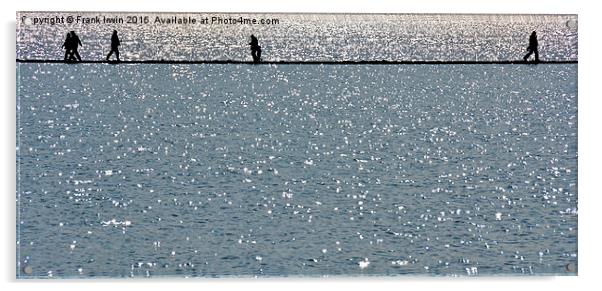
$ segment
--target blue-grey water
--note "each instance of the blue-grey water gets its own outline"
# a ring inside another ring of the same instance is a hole
[[[576,274],[577,252],[577,65],[191,65],[17,64],[18,127],[17,274],[21,277],[253,276],[392,275],[515,275]]]
[[[267,65],[33,64],[17,63],[17,277],[93,278],[97,277],[224,276],[492,275],[575,275],[577,271],[577,64],[501,65]],[[17,14],[17,59],[62,59],[65,33],[75,29],[84,44],[79,50],[84,60],[103,60],[110,49],[111,30],[119,29],[122,60],[250,60],[249,34],[258,35],[265,61],[434,60],[494,61],[521,60],[532,30],[538,31],[541,59],[551,61],[577,61],[577,15],[258,14],[48,13],[22,12]],[[275,25],[170,25],[153,23],[156,16],[279,19]],[[34,24],[34,18],[78,16],[149,16],[151,24]]]

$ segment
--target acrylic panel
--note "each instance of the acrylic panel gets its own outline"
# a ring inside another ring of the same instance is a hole
[[[407,276],[577,275],[577,84],[578,54],[577,15],[405,14],[256,14],[71,12],[18,12],[16,21],[17,127],[16,278],[226,277]]]

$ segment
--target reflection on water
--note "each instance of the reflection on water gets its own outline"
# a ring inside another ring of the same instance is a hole
[[[382,275],[415,274],[438,275],[575,274],[577,250],[577,65],[514,66],[510,65],[321,66],[287,65],[110,65],[18,64],[18,105],[19,230],[17,275],[25,276],[86,277],[155,276],[159,275],[198,276]],[[361,53],[348,52],[350,58],[361,57]],[[33,51],[32,56],[49,52]]]
[[[520,60],[525,53],[530,32],[536,29],[539,35],[541,60],[577,60],[577,15],[436,15],[352,14],[228,14],[221,16],[266,19],[279,19],[278,25],[262,25],[217,24],[211,25],[177,25],[155,24],[153,20],[156,16],[167,17],[172,14],[143,14],[151,19],[150,24],[86,24],[27,25],[28,21],[22,21],[22,17],[53,17],[57,13],[20,13],[17,21],[17,57],[21,59],[62,59],[63,52],[61,48],[66,32],[76,30],[81,37],[84,45],[80,50],[83,58],[89,60],[102,60],[110,50],[110,40],[113,29],[118,29],[122,44],[120,48],[125,60],[251,60],[248,43],[250,34],[258,36],[265,61],[346,60],[438,60],[493,61]],[[84,16],[126,17],[129,13],[80,13]],[[221,15],[211,14],[176,14],[182,17],[193,17],[197,19]]]

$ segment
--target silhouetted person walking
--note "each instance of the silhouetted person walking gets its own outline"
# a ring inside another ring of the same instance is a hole
[[[71,31],[73,44],[73,52],[79,61],[81,61],[81,57],[78,52],[78,46],[83,46],[78,35],[73,31]]]
[[[108,55],[107,54],[106,60],[109,61],[110,57],[114,52],[118,61],[120,61],[119,56],[119,52],[118,47],[120,46],[120,42],[116,30],[114,30],[111,39],[111,50]]]
[[[261,58],[261,48],[258,43],[258,39],[253,35],[251,35],[251,41],[249,44],[251,47],[251,53],[253,60],[253,62],[257,63],[260,62]]]
[[[526,62],[533,52],[535,55],[535,62],[539,62],[538,43],[537,36],[535,31],[533,31],[530,36],[529,41],[529,46],[527,47],[528,53],[524,56],[523,60]]]
[[[67,61],[75,61],[76,59],[74,55],[72,48],[71,50],[72,42],[72,37],[70,32],[68,32],[66,36],[66,38],[63,45],[61,46],[66,49],[65,50],[64,60]]]
[[[78,47],[78,46],[83,45],[82,44],[79,38],[75,33],[76,32],[73,31],[69,32],[63,45],[63,46],[66,50],[65,55],[65,60],[69,61],[73,61],[77,60],[81,61],[81,57],[77,51]]]

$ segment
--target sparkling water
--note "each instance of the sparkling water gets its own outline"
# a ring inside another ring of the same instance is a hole
[[[262,48],[262,58],[267,61],[278,61],[387,60],[391,61],[426,60],[502,61],[511,60],[521,60],[525,53],[531,31],[537,30],[541,60],[577,60],[577,15],[452,15],[404,14],[188,14],[142,14],[149,18],[149,24],[75,24],[35,25],[32,21],[32,17],[71,16],[101,17],[106,16],[120,17],[125,20],[136,13],[20,13],[17,22],[17,59],[62,59],[64,55],[62,47],[67,32],[75,30],[84,45],[78,50],[84,60],[103,60],[110,50],[110,41],[113,29],[119,30],[121,58],[127,60],[251,60],[249,43],[251,34],[256,35]],[[278,20],[278,24],[264,25],[215,24],[177,25],[154,24],[156,16],[167,18],[173,16],[199,19],[215,17],[266,20]]]
[[[279,65],[17,64],[17,277],[289,276],[432,275],[459,276],[577,274],[577,64],[503,65]],[[505,59],[522,57],[531,21],[556,33],[542,34],[542,56],[553,59],[575,59],[577,50],[564,16],[508,16],[276,15],[288,21],[301,19],[316,29],[260,28],[267,59],[368,59]],[[250,59],[245,38],[253,29],[244,26],[224,34],[215,31],[149,28],[143,33],[122,28],[123,59]],[[51,46],[32,43],[38,32],[29,26],[18,26],[18,58],[61,59],[60,38]],[[102,58],[106,31],[80,31],[84,46],[80,51],[85,58]],[[163,34],[207,34],[194,40],[184,36],[177,52],[151,41]],[[436,33],[448,48],[426,45],[434,39],[416,32],[429,27],[446,27],[446,31]],[[477,42],[495,43],[478,56],[458,51]],[[285,33],[302,45],[288,48],[277,45]],[[313,35],[324,48],[308,49],[302,35]],[[64,28],[53,25],[44,37],[51,44]],[[199,49],[199,42],[219,46],[222,40],[224,49]],[[492,39],[472,39],[474,31],[492,35]],[[556,37],[568,43],[543,41]],[[235,38],[241,47],[229,47]],[[380,46],[393,41],[404,45]],[[345,49],[341,42],[354,42]],[[508,20],[493,23],[495,17]]]

